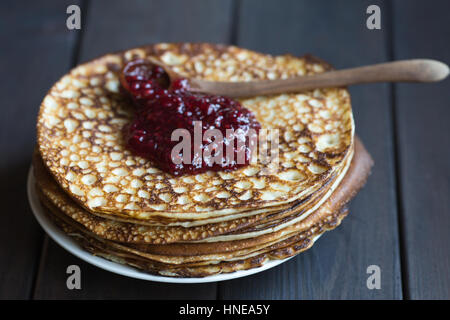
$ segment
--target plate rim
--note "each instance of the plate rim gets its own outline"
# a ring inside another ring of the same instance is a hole
[[[132,278],[142,280],[165,283],[175,283],[188,284],[217,282],[235,279],[259,273],[277,266],[295,257],[297,255],[280,260],[271,260],[259,267],[246,270],[240,270],[233,272],[213,275],[204,277],[188,278],[181,278],[153,275],[129,266],[120,264],[92,254],[84,249],[73,239],[67,235],[54,224],[47,216],[44,212],[43,206],[38,198],[36,190],[35,177],[33,173],[33,166],[31,165],[28,172],[27,183],[27,194],[29,203],[35,218],[48,236],[64,249],[73,255],[86,262],[99,268],[113,273]],[[314,243],[321,235],[317,235],[313,240]]]

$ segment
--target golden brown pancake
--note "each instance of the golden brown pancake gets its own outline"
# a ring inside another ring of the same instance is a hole
[[[162,171],[149,160],[132,154],[126,147],[121,130],[132,119],[133,105],[120,91],[119,77],[122,67],[131,60],[151,58],[159,60],[183,76],[216,81],[240,81],[278,79],[301,75],[306,76],[331,70],[330,64],[312,57],[272,56],[232,46],[183,43],[173,44],[161,43],[105,55],[76,67],[58,81],[50,90],[42,102],[37,124],[38,146],[33,161],[39,196],[52,220],[91,253],[156,274],[177,277],[198,277],[258,267],[270,260],[290,257],[312,246],[317,236],[337,226],[348,213],[345,205],[364,184],[373,162],[363,145],[354,135],[354,125],[349,93],[346,88],[318,89],[300,93],[252,97],[238,101],[253,112],[264,130],[279,130],[279,161],[262,162],[259,158],[248,166],[231,171],[208,172],[194,175],[175,176]]]
[[[66,194],[61,189],[47,171],[40,158],[39,154],[35,152],[33,158],[34,172],[39,188],[43,194],[52,205],[94,233],[106,239],[122,242],[137,243],[152,243],[156,244],[200,240],[210,237],[232,232],[236,233],[243,229],[248,231],[251,228],[253,232],[258,231],[261,233],[262,228],[261,224],[272,224],[281,219],[286,220],[307,212],[311,206],[319,204],[319,202],[324,200],[323,196],[340,181],[340,177],[336,182],[334,179],[324,186],[310,198],[300,203],[296,203],[289,209],[272,212],[271,211],[233,220],[191,227],[138,225],[140,221],[124,222],[106,217],[93,215],[81,207]]]
[[[37,125],[39,150],[45,164],[63,190],[88,211],[121,218],[126,217],[152,222],[161,217],[185,222],[216,218],[216,222],[236,219],[240,212],[242,217],[268,211],[277,206],[291,207],[293,202],[305,199],[318,190],[339,171],[352,151],[354,127],[349,94],[345,88],[320,89],[297,94],[285,94],[244,99],[240,102],[255,114],[263,129],[279,129],[279,165],[273,162],[265,164],[260,161],[244,168],[229,172],[209,172],[192,176],[175,177],[156,168],[150,161],[132,154],[125,147],[121,133],[122,127],[131,120],[132,106],[119,92],[119,71],[125,62],[138,58],[152,57],[166,63],[183,75],[211,80],[236,81],[271,79],[325,72],[329,66],[320,61],[287,55],[274,57],[235,47],[204,44],[158,44],[107,55],[78,66],[54,85],[42,103]]]
[[[305,250],[310,242],[311,237],[318,234],[317,227],[326,221],[335,220],[339,217],[339,221],[343,218],[345,210],[338,209],[345,205],[364,183],[369,173],[372,161],[369,155],[357,138],[356,140],[354,158],[347,174],[339,186],[322,206],[317,211],[310,215],[284,236],[277,234],[272,235],[272,240],[265,236],[258,239],[252,239],[244,243],[237,241],[225,251],[219,250],[217,244],[212,245],[194,243],[162,245],[129,245],[125,246],[110,241],[106,241],[94,235],[75,222],[70,222],[61,212],[50,210],[60,219],[65,219],[65,222],[78,231],[71,231],[86,245],[90,242],[89,249],[105,257],[112,253],[116,253],[129,264],[141,266],[158,265],[159,271],[169,268],[171,273],[175,272],[173,268],[182,270],[185,275],[187,268],[193,272],[191,276],[198,276],[197,272],[208,273],[204,270],[211,270],[208,264],[213,264],[212,270],[217,270],[219,265],[227,265],[229,271],[232,265],[240,265],[234,261],[255,261],[255,256],[273,257],[275,252],[295,252],[299,250],[292,250],[293,246]],[[168,264],[163,269],[163,264]],[[168,256],[169,252],[173,256]],[[307,234],[311,235],[308,239]]]
[[[204,277],[220,273],[227,273],[259,267],[263,265],[270,260],[278,260],[288,258],[306,250],[312,246],[316,237],[326,231],[331,230],[338,226],[343,218],[349,213],[344,207],[343,209],[338,212],[329,216],[301,234],[297,235],[293,240],[299,240],[283,247],[283,242],[271,247],[273,250],[263,253],[256,254],[250,257],[243,258],[239,258],[229,261],[215,261],[211,264],[201,263],[169,264],[147,259],[129,252],[121,250],[117,248],[108,246],[102,239],[84,233],[61,220],[55,214],[50,217],[68,234],[74,238],[87,250],[93,254],[100,256],[117,263],[128,265],[153,274],[165,276],[178,277]]]

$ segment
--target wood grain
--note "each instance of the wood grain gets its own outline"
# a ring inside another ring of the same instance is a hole
[[[105,299],[152,299],[156,300],[175,299],[191,300],[192,299],[215,299],[216,295],[216,288],[215,284],[197,284],[187,285],[179,284],[159,283],[129,278],[100,269],[81,260],[72,255],[60,247],[54,242],[50,240],[47,247],[45,259],[42,266],[43,271],[38,279],[36,290],[35,299],[70,299],[77,300],[94,299],[98,300]],[[71,265],[76,265],[80,267],[81,273],[81,290],[68,290],[66,284],[67,279],[66,268]]]
[[[376,162],[367,184],[350,205],[350,214],[339,228],[324,235],[312,249],[276,268],[254,276],[225,282],[219,285],[219,297],[225,299],[402,299],[397,220],[395,177],[393,150],[393,137],[389,86],[384,83],[352,87],[351,93],[357,131]],[[326,60],[338,68],[382,62],[387,60],[388,56],[386,25],[382,30],[372,31],[365,28],[365,10],[369,4],[380,4],[384,13],[387,9],[378,1],[297,1],[284,1],[282,6],[272,1],[242,1],[236,44],[240,46],[275,54],[289,52],[298,56],[308,52]],[[382,273],[382,290],[370,290],[366,287],[367,267],[374,264],[380,266]]]
[[[131,1],[127,2],[119,1],[100,0],[91,2],[87,15],[88,19],[82,49],[81,61],[85,61],[106,53],[158,42],[202,42],[225,43],[231,38],[232,7],[233,2],[229,0],[222,1],[218,0],[192,0],[188,2],[180,0],[169,0]]]
[[[450,299],[450,197],[450,113],[449,109],[450,93],[450,79],[438,84],[418,85],[395,85],[397,141],[399,175],[400,183],[401,215],[403,234],[406,288],[408,299]],[[394,58],[399,59],[414,57],[424,57],[438,59],[450,63],[450,29],[448,25],[448,14],[450,10],[450,1],[441,0],[427,4],[420,1],[394,2],[394,23],[393,28]]]
[[[2,197],[2,222],[0,226],[0,299],[21,299],[30,297],[43,239],[43,233],[33,217],[27,201],[26,188],[26,180],[35,141],[35,125],[37,114],[41,100],[52,83],[68,69],[74,41],[73,34],[66,32],[65,13],[68,1],[44,1],[36,2],[15,1],[0,3],[0,68],[3,80],[0,89],[3,114],[0,127],[0,146],[3,155],[0,159],[0,193]]]

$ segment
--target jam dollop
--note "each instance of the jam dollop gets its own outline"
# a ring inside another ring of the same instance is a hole
[[[251,111],[242,106],[239,102],[223,96],[204,95],[190,92],[187,80],[182,78],[174,80],[171,84],[167,74],[164,69],[145,60],[136,60],[128,63],[121,72],[121,83],[123,90],[134,100],[135,110],[135,116],[131,123],[124,128],[124,135],[127,146],[133,153],[151,160],[161,169],[174,175],[193,174],[201,173],[208,170],[217,171],[229,171],[249,164],[256,141],[255,137],[261,127]],[[174,140],[172,135],[176,129],[184,129],[190,138],[190,148],[174,151],[181,140],[180,134]]]

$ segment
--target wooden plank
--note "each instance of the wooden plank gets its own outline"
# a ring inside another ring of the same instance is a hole
[[[390,94],[389,86],[384,84],[352,87],[351,93],[357,131],[376,162],[367,184],[350,205],[350,214],[338,229],[324,235],[313,248],[276,268],[251,277],[226,282],[219,284],[219,298],[228,299],[402,299],[397,220],[396,197]],[[288,52],[299,55],[309,52],[327,60],[338,68],[349,67],[380,62],[388,59],[386,14],[382,19],[382,30],[371,31],[366,28],[366,9],[371,3],[380,5],[384,14],[389,10],[379,1],[307,1],[293,0],[278,2],[268,1],[241,1],[239,26],[237,34],[237,45],[275,54]],[[378,265],[381,269],[381,290],[370,290],[366,287],[367,269],[371,265]]]
[[[31,156],[35,142],[35,127],[36,117],[40,103],[45,93],[51,85],[69,66],[74,39],[74,34],[67,31],[65,23],[67,5],[78,1],[24,1],[0,2],[0,8],[0,68],[3,79],[0,88],[3,115],[0,120],[0,147],[3,155],[0,159],[0,192],[2,196],[2,223],[0,227],[0,299],[22,299],[30,296],[38,260],[42,244],[43,234],[32,215],[26,195],[26,182]]]
[[[170,1],[92,1],[88,8],[88,19],[84,32],[84,36],[81,48],[81,60],[85,61],[106,52],[124,49],[148,43],[183,41],[228,42],[230,37],[232,1],[217,1],[202,0],[192,1],[172,0]],[[78,299],[118,298],[131,299],[143,298],[150,299],[216,299],[216,284],[186,285],[165,284],[135,280],[112,274],[89,265],[65,252],[51,241],[41,271],[36,288],[35,298],[73,298]],[[66,267],[71,264],[79,265],[82,271],[82,290],[69,291],[66,287]]]
[[[450,238],[450,156],[450,111],[449,107],[450,95],[450,79],[438,84],[408,84],[396,85],[396,119],[398,138],[400,194],[402,202],[401,207],[401,219],[403,227],[403,240],[405,252],[406,281],[407,297],[414,299],[450,299],[450,252],[449,248]],[[393,38],[395,59],[418,58],[434,58],[450,64],[450,29],[448,25],[449,1],[441,0],[430,3],[418,1],[394,1],[394,33]]]
[[[217,42],[221,43],[228,42],[231,35],[232,1],[228,0],[224,1],[192,0],[188,2],[180,0],[150,1],[110,1],[103,0],[92,2],[88,15],[87,31],[83,43],[81,60],[87,60],[105,53],[157,42]]]
[[[197,284],[189,285],[149,282],[130,278],[104,271],[77,258],[60,247],[54,242],[50,240],[48,244],[47,253],[44,260],[41,274],[38,279],[34,298],[39,299],[213,299],[216,295],[216,288],[215,284]],[[66,273],[67,267],[71,265],[76,265],[80,267],[81,273],[81,290],[68,290],[66,283],[68,275]]]

